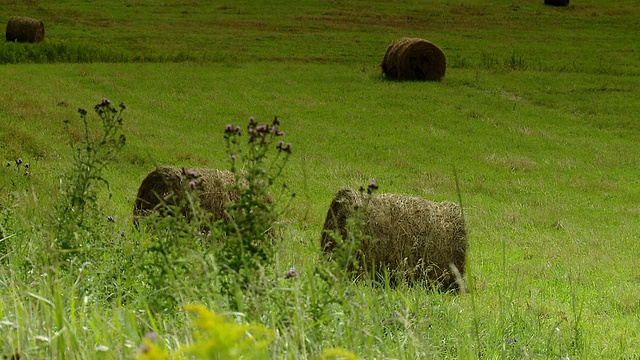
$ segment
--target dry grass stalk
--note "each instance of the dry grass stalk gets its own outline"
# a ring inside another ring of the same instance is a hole
[[[439,81],[444,78],[446,70],[446,57],[440,48],[426,40],[418,38],[402,38],[388,47],[381,65],[382,70],[386,77],[401,80],[414,80]]]
[[[136,224],[140,218],[157,211],[161,213],[168,206],[179,206],[183,215],[189,216],[190,209],[186,201],[185,195],[189,185],[183,169],[171,167],[159,167],[146,176],[139,188],[133,209],[134,220]],[[231,187],[237,183],[235,177],[232,172],[213,169],[196,169],[195,172],[194,187],[197,192],[201,208],[210,213],[214,221],[226,218],[224,211],[227,203],[239,201],[239,195]]]
[[[6,27],[6,40],[13,42],[43,42],[45,34],[44,23],[40,20],[24,17],[13,16],[9,20]]]
[[[359,260],[363,272],[373,268],[378,273],[386,269],[396,278],[404,279],[410,283],[423,280],[446,289],[458,289],[460,284],[452,267],[456,269],[460,276],[464,276],[466,263],[467,238],[462,210],[458,204],[450,202],[437,203],[413,196],[393,194],[373,194],[364,212],[364,233],[368,238],[361,245]],[[325,253],[329,255],[334,251],[336,244],[331,233],[336,232],[346,240],[347,236],[347,220],[353,216],[354,209],[363,209],[367,195],[351,189],[342,189],[335,196],[330,206],[323,230],[321,244]]]

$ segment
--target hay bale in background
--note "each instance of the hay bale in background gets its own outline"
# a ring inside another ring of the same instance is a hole
[[[554,6],[558,6],[565,7],[569,5],[569,0],[545,0],[544,3],[546,5]]]
[[[373,266],[378,273],[386,269],[395,277],[399,276],[409,282],[424,280],[447,289],[459,289],[459,283],[450,266],[455,267],[462,277],[465,273],[467,242],[464,220],[461,206],[451,202],[431,202],[418,197],[394,194],[373,194],[364,212],[364,234],[371,238],[362,243],[359,257],[360,265],[369,270]],[[351,189],[341,189],[335,196],[328,211],[321,240],[324,253],[329,255],[334,251],[336,244],[330,233],[339,232],[343,239],[347,239],[347,220],[353,216],[354,208],[363,209],[366,195]]]
[[[183,215],[189,216],[189,208],[185,198],[185,192],[189,185],[188,177],[192,177],[198,194],[201,208],[211,213],[213,221],[225,218],[224,212],[226,204],[230,202],[239,202],[239,197],[237,192],[230,188],[237,183],[235,177],[232,172],[213,169],[197,169],[194,176],[186,176],[184,169],[169,167],[159,167],[146,176],[139,188],[134,206],[133,215],[135,224],[142,217],[146,216],[155,211],[161,212],[167,206],[179,206]]]
[[[45,32],[43,21],[26,17],[19,17],[13,16],[9,20],[6,27],[6,40],[13,42],[40,42],[44,40]]]
[[[416,80],[439,81],[444,77],[446,70],[446,57],[440,48],[426,40],[418,38],[403,38],[388,47],[381,65],[382,70],[386,77],[401,80]]]

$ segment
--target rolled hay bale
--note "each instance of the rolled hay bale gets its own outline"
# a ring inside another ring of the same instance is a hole
[[[410,283],[425,281],[445,289],[460,289],[459,281],[464,277],[468,244],[462,209],[458,204],[451,202],[432,202],[418,197],[395,194],[373,194],[366,204],[366,195],[352,189],[341,189],[335,196],[329,208],[323,229],[321,243],[324,253],[331,257],[337,246],[333,236],[338,233],[347,242],[347,220],[353,217],[355,208],[363,212],[364,225],[363,234],[365,235],[358,258],[362,273],[372,268],[378,276],[387,269],[394,279],[403,279]]]
[[[405,80],[440,81],[444,78],[446,70],[446,58],[442,50],[432,43],[426,40],[418,38],[402,38],[388,47],[383,60],[380,66],[386,77],[401,80]]]
[[[139,188],[134,206],[133,214],[135,225],[143,217],[147,216],[154,212],[159,212],[162,216],[167,207],[178,207],[183,215],[190,217],[190,210],[185,197],[186,191],[190,186],[189,182],[193,181],[193,188],[197,191],[200,207],[210,213],[213,221],[225,218],[224,210],[227,203],[239,201],[239,195],[231,187],[236,184],[235,176],[232,172],[213,169],[200,169],[192,170],[193,174],[185,174],[186,170],[173,167],[158,167],[146,176]]]
[[[569,5],[569,0],[545,0],[544,3],[545,5],[556,6],[565,7]]]
[[[45,34],[44,23],[40,20],[24,17],[13,16],[9,20],[6,27],[6,41],[17,42],[43,42]]]

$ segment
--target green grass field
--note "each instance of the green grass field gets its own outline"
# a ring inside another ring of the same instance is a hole
[[[250,116],[264,123],[278,116],[294,151],[281,179],[297,194],[281,219],[273,276],[279,276],[268,297],[246,298],[246,311],[232,314],[234,320],[264,325],[275,333],[268,349],[257,358],[319,359],[325,349],[344,348],[364,359],[511,359],[534,358],[638,359],[640,338],[640,182],[638,177],[640,146],[640,2],[572,1],[568,8],[545,7],[542,1],[271,1],[268,5],[252,1],[125,1],[105,4],[93,1],[28,2],[0,0],[0,25],[16,14],[44,20],[47,40],[39,44],[0,43],[0,159],[4,165],[0,174],[0,357],[20,352],[24,358],[94,359],[133,358],[139,354],[144,334],[157,331],[159,346],[169,352],[198,341],[191,334],[190,320],[180,308],[151,309],[157,292],[139,272],[144,265],[141,250],[154,236],[134,231],[131,212],[140,181],[157,165],[208,168],[229,167],[222,134],[227,123],[245,126]],[[365,186],[374,177],[383,192],[417,195],[435,201],[463,201],[470,247],[468,254],[470,292],[458,295],[417,287],[386,288],[345,282],[328,289],[315,270],[324,264],[318,239],[334,192],[344,186]],[[46,260],[55,236],[55,208],[61,198],[61,178],[72,166],[73,154],[64,131],[64,119],[79,126],[77,108],[90,108],[103,98],[126,105],[123,129],[128,141],[116,160],[105,171],[111,194],[99,186],[100,217],[94,235],[105,239],[86,262],[51,268]],[[378,69],[388,45],[402,36],[423,37],[441,47],[449,61],[445,79],[438,83],[388,81]],[[187,282],[168,282],[178,304],[197,303],[219,313],[230,314],[230,299]],[[13,164],[19,157],[30,164],[28,177]],[[292,266],[301,276],[286,281],[281,275]],[[210,287],[215,287],[215,276],[200,279]]]

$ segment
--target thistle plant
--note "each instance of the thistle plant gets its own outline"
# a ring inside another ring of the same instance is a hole
[[[363,258],[362,253],[362,245],[370,240],[370,236],[365,233],[366,220],[365,216],[372,196],[379,188],[375,179],[372,179],[366,188],[362,186],[358,189],[363,199],[361,206],[354,206],[351,210],[351,215],[346,224],[346,236],[344,239],[339,232],[332,234],[333,240],[336,244],[332,256],[336,275],[344,275],[347,279],[352,278],[362,269],[365,274],[369,273],[368,264],[361,262]]]
[[[278,216],[278,212],[270,191],[280,176],[292,152],[292,145],[281,140],[286,134],[280,130],[280,123],[277,117],[269,124],[258,124],[252,116],[245,133],[241,127],[231,124],[227,125],[224,134],[231,170],[238,180],[234,188],[240,199],[237,203],[230,204],[226,209],[228,217],[226,228],[226,237],[217,257],[222,269],[234,274],[241,287],[245,288],[256,277],[264,273],[264,269],[274,262],[274,248],[272,242],[273,226]]]
[[[28,162],[24,162],[21,157],[12,162],[10,161],[6,163],[5,170],[9,172],[10,184],[7,188],[0,186],[0,193],[3,195],[0,198],[0,261],[1,263],[7,253],[7,244],[15,234],[16,228],[16,221],[14,217],[14,209],[18,200],[20,191],[26,191],[30,175],[30,166]]]
[[[79,136],[73,130],[71,120],[65,120],[65,130],[69,137],[69,143],[73,151],[73,159],[70,170],[63,179],[61,192],[63,196],[57,208],[56,215],[57,232],[54,245],[59,250],[66,252],[72,252],[77,250],[85,244],[90,244],[89,238],[80,243],[78,233],[95,234],[95,219],[104,219],[98,206],[98,197],[100,185],[104,185],[110,194],[109,183],[104,177],[104,171],[115,159],[117,155],[126,142],[126,138],[122,131],[123,125],[122,113],[126,107],[122,102],[118,107],[113,106],[110,100],[103,98],[100,103],[95,105],[94,110],[100,120],[97,125],[89,119],[87,110],[80,108],[78,111],[82,125],[82,131]]]

